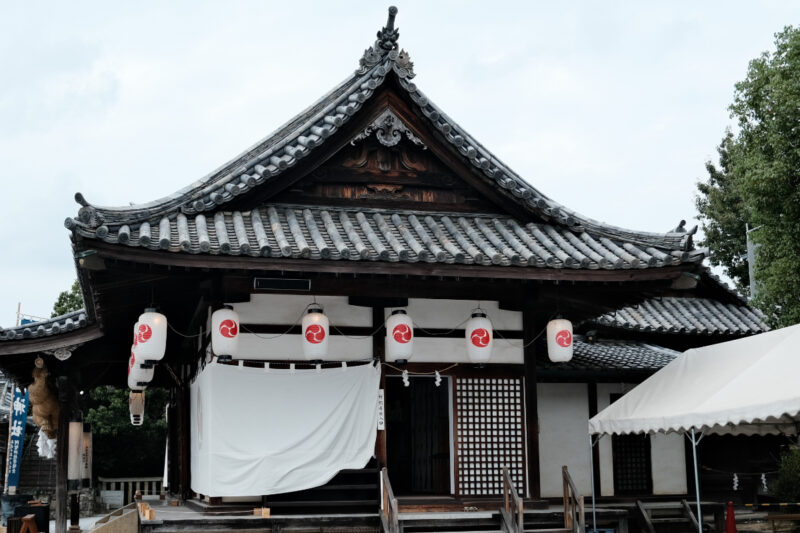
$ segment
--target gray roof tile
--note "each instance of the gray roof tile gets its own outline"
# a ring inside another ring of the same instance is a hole
[[[606,265],[586,248],[602,256],[608,251],[617,263],[620,259],[634,269],[641,260],[651,266],[674,263],[671,256],[691,250],[693,231],[674,231],[662,234],[625,230],[579,215],[545,196],[486,149],[430,101],[410,79],[414,77],[413,65],[404,51],[397,50],[397,31],[392,29],[393,38],[380,40],[366,50],[355,73],[309,108],[251,148],[210,174],[167,197],[144,204],[121,207],[102,207],[90,205],[79,192],[75,199],[82,205],[76,218],[68,218],[64,223],[70,230],[81,229],[105,239],[105,233],[113,233],[117,242],[124,243],[132,236],[134,226],[141,227],[141,240],[152,239],[158,226],[158,243],[166,249],[173,245],[175,235],[167,234],[161,221],[166,217],[173,221],[179,213],[194,219],[200,213],[219,210],[235,197],[258,187],[295,164],[297,160],[317,149],[369,100],[390,75],[395,77],[418,111],[484,179],[532,214],[556,225],[574,228],[577,233],[589,232],[596,242],[579,247],[573,238],[554,242],[536,237],[548,250],[552,249],[556,260],[571,268],[573,263]],[[484,233],[486,240],[467,235],[480,252],[501,263],[514,254],[495,249],[493,234],[480,227],[470,226],[477,232]],[[384,245],[391,258],[396,255],[395,242],[390,239]],[[186,244],[185,231],[173,228],[179,236],[179,244]],[[461,251],[472,259],[482,262],[471,249]],[[374,242],[374,229],[364,237]],[[514,249],[514,243],[506,238],[502,241]],[[223,238],[219,244],[224,250],[228,247]],[[459,236],[457,232],[448,232],[456,240]],[[263,240],[258,250],[265,251]],[[231,248],[242,248],[230,242]],[[382,248],[373,243],[375,251]],[[237,235],[233,231],[230,241]]]
[[[419,261],[486,265],[586,269],[646,268],[682,264],[679,257],[663,253],[659,259],[645,248],[630,244],[624,249],[604,237],[581,231],[579,242],[589,250],[604,249],[604,253],[584,253],[571,243],[578,241],[571,228],[529,223],[524,225],[505,215],[487,214],[428,213],[422,221],[415,213],[388,209],[361,209],[273,204],[251,211],[216,211],[212,225],[204,214],[166,216],[157,221],[159,240],[150,239],[150,224],[110,228],[103,232],[81,225],[74,230],[81,236],[127,246],[180,253],[340,260],[345,259],[414,263]],[[601,241],[613,244],[604,248]]]
[[[9,328],[0,328],[0,340],[22,340],[40,338],[67,332],[90,325],[85,309],[76,311],[46,320]]]
[[[567,363],[553,363],[548,360],[541,362],[541,368],[556,371],[654,371],[658,370],[673,360],[680,352],[661,347],[634,341],[616,341],[600,340],[593,342],[587,342],[583,336],[575,335],[574,340],[574,352],[572,360]]]
[[[646,332],[694,334],[692,335],[746,335],[760,333],[769,330],[761,313],[745,304],[726,303],[704,298],[680,297],[664,297],[659,299],[650,299],[637,306],[626,307],[615,312],[602,315],[588,322],[608,327]]]

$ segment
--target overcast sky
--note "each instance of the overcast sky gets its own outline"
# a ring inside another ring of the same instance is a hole
[[[124,205],[154,200],[198,179],[261,139],[348,76],[385,21],[388,4],[374,1],[301,2],[234,1],[192,2],[5,2],[0,13],[0,167],[3,203],[0,233],[4,261],[0,267],[0,326],[13,326],[18,301],[25,313],[49,316],[55,296],[76,277],[64,218],[77,214],[76,190],[96,205]],[[424,2],[397,0],[400,44],[411,54],[421,91],[541,192],[583,214],[619,226],[650,231],[668,231],[682,218],[695,225],[695,183],[705,178],[704,161],[716,157],[716,148],[731,120],[728,113],[735,82],[745,77],[748,61],[772,47],[774,32],[800,21],[799,2]]]

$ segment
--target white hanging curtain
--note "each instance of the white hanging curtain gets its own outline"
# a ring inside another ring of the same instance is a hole
[[[369,364],[344,368],[289,370],[251,368],[211,363],[206,366],[191,386],[191,485],[194,492],[215,497],[240,497],[276,494],[306,489],[325,484],[342,469],[363,468],[373,455],[375,446],[380,368]]]

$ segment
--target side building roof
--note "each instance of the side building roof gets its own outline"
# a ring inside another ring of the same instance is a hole
[[[643,332],[667,333],[687,335],[727,335],[742,336],[760,333],[770,330],[762,314],[744,303],[725,303],[707,298],[687,297],[663,297],[656,299],[649,299],[637,305],[623,308],[611,313],[607,313],[587,322],[615,329]]]

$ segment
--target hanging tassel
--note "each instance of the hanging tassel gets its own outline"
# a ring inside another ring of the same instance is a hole
[[[768,490],[766,478],[766,474],[762,472],[761,477],[761,482],[763,491],[767,494]]]
[[[733,491],[738,491],[739,481],[737,473],[734,473],[733,476]]]
[[[436,370],[435,373],[435,386],[438,387],[441,385],[441,381],[442,381],[440,374],[438,370]]]
[[[409,379],[408,372],[407,370],[403,370],[402,375],[402,379],[404,387],[409,387],[410,383]]]

